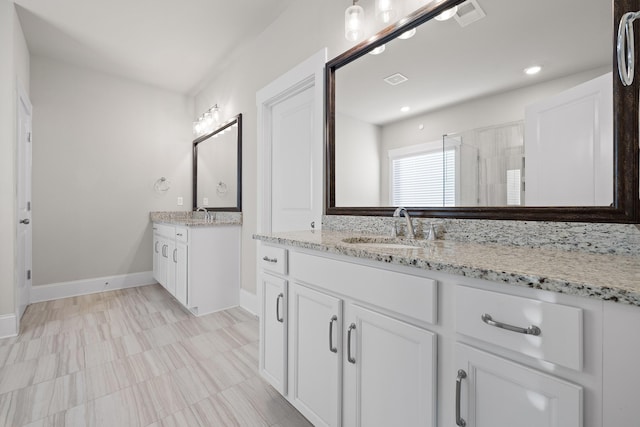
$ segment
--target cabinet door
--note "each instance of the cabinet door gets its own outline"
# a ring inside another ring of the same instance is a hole
[[[187,302],[188,270],[188,244],[177,242],[175,246],[175,255],[174,259],[175,269],[175,296],[178,301],[187,307],[188,300]]]
[[[339,426],[341,419],[340,409],[341,395],[341,332],[342,301],[336,298],[297,284],[293,284],[290,295],[291,307],[291,329],[289,354],[290,362],[290,400],[298,410],[316,426]]]
[[[288,323],[287,308],[287,282],[283,279],[264,273],[261,279],[261,297],[259,368],[260,374],[277,390],[283,395],[287,395],[287,327]]]
[[[397,426],[436,427],[435,397],[436,387],[436,337],[434,333],[391,318],[382,314],[360,307],[352,303],[346,308],[344,329],[345,333],[344,392],[344,426],[376,427]]]
[[[156,281],[160,282],[160,277],[159,260],[161,256],[161,239],[157,232],[154,231],[153,236],[153,253],[152,257],[153,261],[153,277]]]
[[[457,343],[456,348],[457,379],[453,374],[451,380],[456,382],[456,411],[460,413],[460,419],[456,420],[458,425],[464,425],[463,419],[468,427],[580,427],[582,423],[582,387],[468,346]]]
[[[161,236],[158,238],[159,244],[158,246],[160,251],[158,258],[158,275],[157,280],[166,290],[167,286],[168,273],[169,261],[169,247],[168,240]]]
[[[167,240],[167,255],[166,284],[166,288],[171,294],[175,296],[176,292],[176,274],[177,256],[177,252],[176,245],[174,240]]]

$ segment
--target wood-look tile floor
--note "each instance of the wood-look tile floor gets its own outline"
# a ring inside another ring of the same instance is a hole
[[[102,426],[115,427],[138,426],[310,426],[307,420],[258,375],[258,320],[240,307],[196,318],[184,311],[159,284],[33,304],[28,307],[23,317],[20,336],[0,340],[0,426]]]

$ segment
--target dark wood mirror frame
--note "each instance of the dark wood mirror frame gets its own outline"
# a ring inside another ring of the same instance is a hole
[[[612,34],[614,117],[614,201],[611,207],[432,207],[406,207],[412,216],[426,217],[508,220],[559,221],[622,223],[640,223],[639,170],[639,105],[640,76],[636,76],[632,86],[623,86],[618,76],[615,44],[619,19],[626,12],[640,10],[640,0],[613,0],[614,27],[616,34]],[[326,139],[325,166],[325,214],[333,215],[391,216],[395,207],[335,207],[335,71],[366,54],[374,48],[390,41],[410,29],[430,20],[445,10],[463,2],[465,0],[447,0],[436,5],[431,4],[419,9],[400,22],[386,28],[374,36],[328,62],[325,70],[326,88],[325,135]],[[640,55],[636,55],[635,69],[640,70]],[[635,31],[635,45],[640,47],[640,36]]]
[[[236,206],[232,207],[207,207],[206,211],[242,212],[242,113],[236,116],[231,118],[228,122],[209,133],[201,136],[193,141],[193,191],[192,198],[194,211],[198,208],[197,203],[197,173],[198,145],[212,137],[237,123],[237,130],[238,134],[237,139],[237,197]]]

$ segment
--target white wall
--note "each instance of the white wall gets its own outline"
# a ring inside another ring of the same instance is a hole
[[[342,143],[336,146],[336,181],[341,183],[336,189],[336,206],[367,206],[372,207],[381,205],[380,194],[381,187],[380,172],[381,127],[343,114],[336,114],[335,131]]]
[[[191,165],[193,100],[189,97],[41,57],[31,57],[31,99],[34,109],[33,132],[33,286],[62,282],[147,271],[152,269],[152,237],[148,212],[164,210],[191,210]],[[154,182],[163,175],[171,181],[171,189],[162,195],[154,192]],[[176,201],[178,196],[184,197],[184,207],[177,207]]]
[[[16,147],[17,81],[22,82],[24,89],[28,94],[29,70],[29,54],[13,3],[9,1],[0,1],[0,201],[0,269],[0,315],[11,314],[15,313],[14,294],[16,263],[16,167]]]

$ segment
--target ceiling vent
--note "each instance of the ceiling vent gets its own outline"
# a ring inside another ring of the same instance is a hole
[[[395,73],[395,74],[389,76],[385,78],[384,77],[384,81],[390,85],[394,86],[405,82],[409,79],[403,75],[399,73]]]
[[[467,1],[459,5],[456,13],[454,16],[455,19],[461,27],[465,27],[470,24],[481,19],[486,16],[485,12],[482,9],[476,0],[467,0]]]

